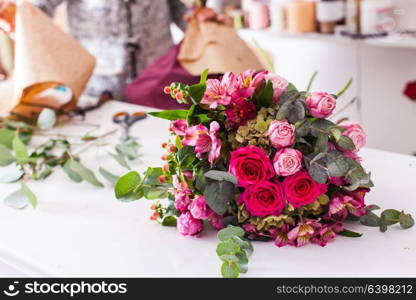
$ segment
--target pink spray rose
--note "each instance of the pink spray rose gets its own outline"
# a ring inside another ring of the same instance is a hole
[[[198,196],[190,203],[189,208],[189,210],[192,215],[194,218],[203,220],[204,219],[208,219],[211,215],[215,214],[214,213],[208,206],[205,200],[204,196]]]
[[[184,235],[185,236],[194,236],[199,234],[203,229],[203,224],[201,220],[196,219],[192,216],[190,212],[186,212],[186,213],[181,214],[177,220],[177,228],[180,234]]]
[[[332,113],[336,106],[336,98],[333,96],[325,92],[316,92],[306,99],[306,105],[310,112],[313,117],[320,118],[325,118],[329,117]]]
[[[283,148],[274,155],[273,165],[277,175],[280,176],[287,176],[292,175],[299,171],[302,167],[302,154],[300,151],[290,148]]]
[[[281,189],[280,184],[272,183],[268,181],[265,181],[251,186],[247,187],[241,195],[239,201],[244,203],[248,212],[254,216],[265,217],[270,215],[274,215],[276,216],[280,215],[286,204]]]
[[[260,183],[264,181],[273,177],[274,173],[273,167],[266,152],[262,149],[252,145],[240,148],[231,153],[231,158],[229,166],[229,172],[238,178],[238,186],[242,187],[246,187],[251,185]]]
[[[210,223],[215,229],[219,230],[224,228],[224,226],[222,222],[222,217],[219,215],[215,213],[213,213],[208,219]]]
[[[279,101],[281,96],[285,93],[289,84],[287,80],[284,78],[278,75],[272,73],[268,73],[265,77],[265,79],[272,82],[274,92],[273,93],[273,99],[276,104]]]
[[[178,211],[183,212],[187,211],[188,207],[191,202],[191,193],[186,191],[175,191],[174,194],[175,200],[175,204],[174,202],[175,207]]]
[[[365,146],[367,137],[366,134],[361,126],[357,123],[348,122],[344,122],[339,125],[343,127],[346,129],[342,134],[345,136],[349,137],[353,142],[355,146],[355,150],[352,151],[354,152],[358,152],[361,148]]]
[[[188,146],[195,146],[195,150],[197,157],[201,159],[203,154],[209,152],[208,160],[212,165],[215,161],[220,155],[221,145],[221,140],[219,139],[217,134],[220,129],[220,125],[216,121],[212,121],[210,125],[210,130],[201,124],[186,129],[184,138],[182,141],[183,145]]]
[[[312,203],[316,201],[318,196],[327,192],[327,184],[320,184],[311,178],[307,171],[301,171],[293,175],[286,177],[283,182],[284,188],[284,192],[287,200],[291,205],[295,207],[300,207]]]
[[[238,86],[236,75],[230,72],[229,73],[225,73],[221,80],[215,79],[208,79],[206,83],[206,90],[202,100],[201,101],[202,104],[209,104],[210,109],[216,109],[220,105],[226,106],[230,103],[232,98],[231,96],[235,91]]]
[[[290,124],[285,120],[280,120],[282,121],[272,121],[272,122],[269,127],[268,132],[269,139],[273,146],[277,149],[293,145],[295,140],[295,126]]]
[[[187,124],[186,120],[182,119],[179,119],[172,122],[170,127],[170,131],[174,132],[175,134],[179,136],[183,136],[185,135],[185,131],[187,128]]]
[[[256,116],[256,107],[254,103],[253,102],[240,97],[233,100],[231,103],[227,108],[225,112],[227,117],[229,121],[238,125],[239,126],[245,125],[248,121],[254,119]]]

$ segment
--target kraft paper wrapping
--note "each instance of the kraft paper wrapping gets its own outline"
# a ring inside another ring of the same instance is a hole
[[[58,108],[64,110],[71,110],[75,108],[78,100],[94,70],[95,64],[95,58],[90,54],[74,39],[63,31],[44,13],[28,2],[23,2],[17,7],[15,42],[15,69],[12,83],[0,85],[0,109],[8,109],[17,106],[14,110],[20,114],[27,115],[31,113],[25,111],[30,108],[23,102],[30,103],[30,99],[24,97],[33,89],[41,89],[49,85],[56,83],[64,85],[70,88],[73,94],[72,100],[63,107]],[[53,103],[42,103],[42,105],[57,109]],[[7,95],[13,86],[12,97]],[[32,114],[37,115],[38,109],[34,108]],[[23,104],[23,109],[17,107]]]
[[[229,26],[212,22],[198,22],[195,18],[189,22],[181,48],[178,56],[178,60],[184,69],[193,75],[198,76],[207,68],[211,74],[219,74],[227,72],[232,72],[239,73],[248,69],[261,70],[265,70],[264,66],[244,41],[240,38],[234,28]]]

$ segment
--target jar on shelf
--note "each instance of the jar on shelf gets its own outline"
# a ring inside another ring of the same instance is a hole
[[[337,23],[341,21],[345,16],[345,6],[343,0],[322,0],[317,2],[317,20],[319,24],[319,32],[326,34],[333,34],[335,30]]]
[[[315,1],[290,1],[287,5],[286,14],[287,12],[287,31],[290,33],[305,33],[316,32],[316,5]]]

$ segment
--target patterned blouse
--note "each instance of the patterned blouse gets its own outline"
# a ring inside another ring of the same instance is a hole
[[[171,22],[175,22],[180,28],[184,28],[183,16],[186,11],[185,5],[179,0],[30,0],[52,17],[57,5],[67,1],[68,21],[71,34],[88,50],[97,57],[97,64],[94,74],[87,87],[86,94],[98,97],[105,89],[111,91],[116,99],[123,99],[123,87],[137,77],[140,72],[157,58],[165,54],[172,44],[170,29]]]

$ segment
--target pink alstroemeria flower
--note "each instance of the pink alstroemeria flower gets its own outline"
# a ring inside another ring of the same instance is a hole
[[[221,79],[221,81],[217,79],[208,79],[206,83],[206,90],[202,100],[201,101],[202,104],[208,104],[211,109],[216,109],[220,105],[227,106],[231,102],[232,98],[231,96],[234,92],[238,86],[235,74],[229,72],[224,74],[224,75]]]
[[[325,245],[336,237],[338,233],[344,230],[343,226],[341,222],[335,222],[337,223],[323,225],[321,229],[315,231],[315,233],[311,240],[311,242],[315,243],[321,246],[322,247],[327,246]]]
[[[237,80],[239,87],[235,94],[234,92],[234,97],[249,98],[253,95],[258,85],[264,80],[266,76],[269,72],[268,71],[258,72],[254,70],[246,70],[237,77]]]
[[[179,119],[172,122],[170,127],[170,131],[174,133],[179,136],[184,136],[185,134],[186,129],[188,128],[186,120],[182,119]]]
[[[329,207],[329,216],[334,217],[339,220],[345,220],[349,213],[355,216],[362,216],[366,214],[364,202],[357,200],[350,196],[346,195],[336,194],[331,200]]]
[[[183,145],[188,146],[195,146],[195,151],[199,159],[201,159],[202,155],[209,152],[208,160],[212,165],[215,161],[220,155],[221,145],[222,145],[221,141],[218,137],[218,131],[220,130],[220,126],[218,122],[214,121],[210,125],[210,130],[201,124],[188,128],[185,132],[185,136],[182,141]]]

